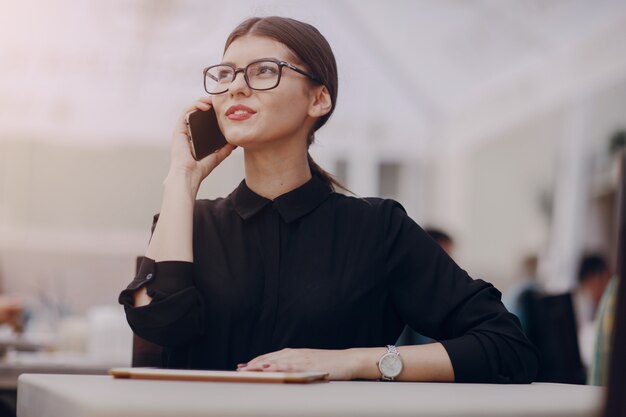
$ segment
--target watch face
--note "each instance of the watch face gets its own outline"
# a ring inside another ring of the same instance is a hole
[[[392,378],[398,376],[402,370],[402,364],[400,356],[395,354],[390,354],[388,353],[383,356],[380,361],[379,366],[382,374],[387,377]]]

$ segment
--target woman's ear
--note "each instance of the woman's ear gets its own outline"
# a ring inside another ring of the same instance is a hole
[[[332,101],[329,93],[326,86],[317,86],[313,91],[312,100],[309,107],[309,116],[317,118],[325,115],[331,111],[332,107]]]

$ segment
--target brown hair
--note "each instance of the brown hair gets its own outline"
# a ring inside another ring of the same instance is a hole
[[[314,132],[324,125],[330,117],[335,108],[338,90],[338,82],[337,67],[334,55],[330,46],[322,34],[312,25],[290,18],[275,16],[255,17],[245,20],[232,31],[225,43],[224,53],[235,39],[248,35],[257,35],[275,40],[285,45],[295,56],[328,90],[332,105],[331,110],[325,115],[319,118],[307,138],[307,148],[315,141]],[[345,189],[334,177],[323,169],[312,159],[311,155],[307,153],[308,161],[312,174],[321,177],[333,190],[337,187]]]

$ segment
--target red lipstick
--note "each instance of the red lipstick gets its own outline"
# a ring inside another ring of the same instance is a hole
[[[248,107],[240,104],[229,107],[225,113],[226,117],[231,120],[245,120],[251,117],[257,112]]]

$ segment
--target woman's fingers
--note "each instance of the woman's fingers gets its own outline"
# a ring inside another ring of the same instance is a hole
[[[196,100],[192,105],[190,105],[186,112],[188,112],[192,111],[196,109],[207,110],[212,106],[212,98],[211,96],[207,96],[205,97],[201,97]]]
[[[183,170],[186,172],[193,172],[195,177],[201,182],[208,174],[232,152],[232,147],[225,147],[214,154],[208,156],[201,161],[193,160],[189,131],[187,123],[187,118],[190,113],[196,111],[207,111],[211,108],[212,102],[212,97],[208,96],[206,97],[201,97],[185,108],[179,117],[173,132],[171,154],[170,169],[179,170]]]
[[[360,365],[354,360],[354,354],[349,350],[298,349],[284,349],[284,350],[260,356],[252,360],[245,366],[238,366],[238,371],[287,372],[310,371],[323,371],[329,373],[329,379],[336,380],[349,380],[354,378],[356,370]]]
[[[198,103],[199,102],[207,104],[212,105],[212,98],[214,98],[210,95],[206,95],[208,96],[203,96],[198,99]]]
[[[215,152],[218,162],[217,161],[218,165],[220,163],[230,155],[235,148],[236,150],[236,146],[229,143],[220,148],[216,153]]]
[[[285,371],[293,369],[293,365],[289,359],[297,359],[298,351],[303,352],[303,349],[297,350],[288,348],[259,356],[247,363],[246,366],[238,367],[238,370],[255,371]]]
[[[202,97],[198,99],[191,105],[186,108],[182,113],[178,120],[177,127],[177,133],[182,133],[187,134],[187,129],[186,120],[188,114],[194,111],[207,111],[211,108],[212,104],[212,97],[208,96],[206,97]]]
[[[207,172],[207,175],[229,156],[236,147],[235,145],[227,144],[212,154],[197,162],[203,167],[201,168]]]

